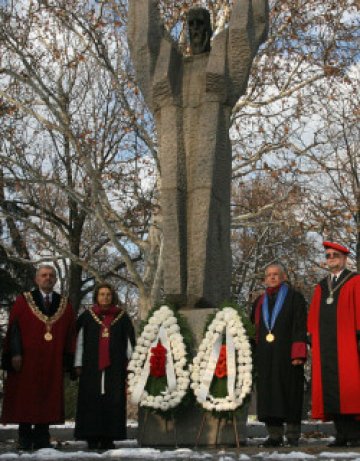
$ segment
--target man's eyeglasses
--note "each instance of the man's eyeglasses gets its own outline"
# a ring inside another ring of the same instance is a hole
[[[326,259],[334,258],[338,258],[342,255],[339,253],[336,252],[332,253],[326,253],[325,256]]]

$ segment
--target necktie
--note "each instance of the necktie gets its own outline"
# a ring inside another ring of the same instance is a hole
[[[334,276],[332,282],[332,288],[336,288],[335,287],[337,283],[337,276]]]
[[[50,299],[49,295],[46,295],[44,299],[44,306],[47,311],[49,310],[50,306]]]

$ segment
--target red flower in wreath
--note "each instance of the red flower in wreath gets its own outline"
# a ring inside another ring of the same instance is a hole
[[[220,351],[219,357],[217,363],[215,371],[215,376],[218,378],[223,378],[227,376],[227,352],[226,345],[222,345]]]
[[[165,376],[166,372],[166,357],[167,351],[165,347],[161,343],[161,341],[158,341],[158,344],[154,347],[151,348],[150,367],[150,375],[154,377],[159,378]]]

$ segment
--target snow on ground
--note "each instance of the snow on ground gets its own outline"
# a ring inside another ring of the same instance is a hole
[[[186,448],[162,451],[158,449],[150,448],[142,448],[136,447],[136,441],[123,441],[134,447],[118,448],[101,453],[80,450],[76,450],[76,443],[72,444],[75,451],[62,451],[54,449],[44,449],[36,451],[32,453],[21,453],[11,452],[0,454],[0,461],[8,461],[17,459],[22,460],[54,461],[69,460],[84,460],[88,461],[105,459],[109,461],[114,460],[170,460],[168,461],[185,460],[244,461],[254,461],[277,460],[281,461],[316,460],[345,460],[360,461],[360,452],[329,452],[325,451],[318,454],[311,454],[300,451],[292,451],[287,453],[283,453],[276,451],[269,452],[263,451],[253,454],[237,453],[233,450],[195,451]],[[77,446],[81,447],[80,441]]]

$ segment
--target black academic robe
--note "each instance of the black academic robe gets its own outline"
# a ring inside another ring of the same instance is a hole
[[[110,328],[110,355],[111,365],[105,369],[104,380],[105,393],[102,395],[102,373],[99,369],[98,358],[100,325],[94,319],[89,311],[85,311],[78,318],[77,327],[78,331],[83,331],[83,337],[82,372],[80,377],[79,386],[75,431],[74,435],[76,439],[87,439],[95,437],[103,437],[113,440],[121,440],[126,438],[126,383],[128,358],[127,354],[129,341],[133,348],[135,341],[134,329],[131,321],[126,313],[114,324]]]
[[[304,369],[302,365],[295,366],[291,363],[294,358],[306,359],[306,303],[302,294],[289,287],[283,306],[278,316],[272,332],[276,339],[271,343],[266,341],[267,329],[264,323],[262,312],[263,295],[256,300],[253,306],[252,319],[256,326],[257,333],[255,355],[256,384],[257,388],[257,409],[258,419],[265,422],[273,418],[292,423],[297,423],[301,421],[304,387]],[[269,306],[270,312],[275,304],[276,295],[269,298]]]

